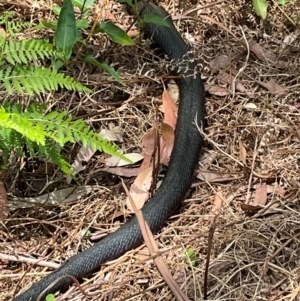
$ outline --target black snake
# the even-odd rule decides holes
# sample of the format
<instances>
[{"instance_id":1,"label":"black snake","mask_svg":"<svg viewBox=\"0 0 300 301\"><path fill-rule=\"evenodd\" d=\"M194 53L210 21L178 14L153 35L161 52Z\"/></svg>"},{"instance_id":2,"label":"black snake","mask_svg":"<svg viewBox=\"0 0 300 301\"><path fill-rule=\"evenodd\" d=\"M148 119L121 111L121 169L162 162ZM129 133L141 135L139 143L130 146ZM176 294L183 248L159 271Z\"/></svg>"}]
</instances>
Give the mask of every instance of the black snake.
<instances>
[{"instance_id":1,"label":"black snake","mask_svg":"<svg viewBox=\"0 0 300 301\"><path fill-rule=\"evenodd\" d=\"M191 60L190 50L176 29L170 17L166 11L152 3L143 0L138 3L142 15L156 15L166 18L170 27L155 25L148 22L145 26L146 31L170 59L176 62L184 60L188 53L189 59L186 63L185 68L175 67L175 73L182 75L178 82L180 94L180 100L175 142L168 169L162 184L153 197L142 209L142 213L150 228L154 232L158 230L162 224L176 209L184 198L190 185L194 170L198 160L200 149L203 143L203 139L195 125L204 126L204 92L203 83L199 73L195 73L196 63ZM78 279L107 261L114 259L143 242L142 234L135 216L116 231L86 250L70 258L57 269L15 298L14 301L36 300L40 295L44 298L46 294L55 292L71 284L73 279L62 276L71 275ZM61 279L52 285L59 277Z\"/></svg>"}]
</instances>

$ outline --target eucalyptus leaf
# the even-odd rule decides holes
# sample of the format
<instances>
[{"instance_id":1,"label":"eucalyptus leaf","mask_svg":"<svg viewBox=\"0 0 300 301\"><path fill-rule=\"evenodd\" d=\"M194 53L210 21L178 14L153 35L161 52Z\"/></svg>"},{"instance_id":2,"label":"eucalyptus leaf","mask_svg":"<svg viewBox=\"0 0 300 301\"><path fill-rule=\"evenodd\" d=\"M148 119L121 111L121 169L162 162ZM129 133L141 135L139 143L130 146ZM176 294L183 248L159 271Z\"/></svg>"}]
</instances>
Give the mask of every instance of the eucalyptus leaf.
<instances>
[{"instance_id":1,"label":"eucalyptus leaf","mask_svg":"<svg viewBox=\"0 0 300 301\"><path fill-rule=\"evenodd\" d=\"M71 0L64 0L62 8L60 13L56 30L54 38L56 47L58 48L58 50L64 53L66 58L69 59L72 53L73 47L77 39L78 33L76 22L74 9Z\"/></svg>"},{"instance_id":2,"label":"eucalyptus leaf","mask_svg":"<svg viewBox=\"0 0 300 301\"><path fill-rule=\"evenodd\" d=\"M263 19L265 19L267 15L267 1L265 0L252 0L252 1L256 14L262 18Z\"/></svg>"},{"instance_id":3,"label":"eucalyptus leaf","mask_svg":"<svg viewBox=\"0 0 300 301\"><path fill-rule=\"evenodd\" d=\"M134 45L134 41L128 36L126 32L119 27L114 24L110 22L101 22L100 27L99 25L100 30L106 33L111 39L113 41L116 43L123 45L128 45L126 46Z\"/></svg>"}]
</instances>

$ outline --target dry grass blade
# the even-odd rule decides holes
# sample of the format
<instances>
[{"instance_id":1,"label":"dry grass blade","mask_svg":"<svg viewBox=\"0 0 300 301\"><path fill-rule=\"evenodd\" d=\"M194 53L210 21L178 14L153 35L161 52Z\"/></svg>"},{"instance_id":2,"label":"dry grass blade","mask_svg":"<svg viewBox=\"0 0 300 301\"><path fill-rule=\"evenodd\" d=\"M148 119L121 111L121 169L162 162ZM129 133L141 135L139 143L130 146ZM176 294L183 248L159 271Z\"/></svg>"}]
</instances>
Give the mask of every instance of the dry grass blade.
<instances>
[{"instance_id":1,"label":"dry grass blade","mask_svg":"<svg viewBox=\"0 0 300 301\"><path fill-rule=\"evenodd\" d=\"M130 195L130 193L123 181L122 181L124 189L129 199L137 217L145 243L149 250L151 255L154 259L154 262L159 270L161 274L171 290L178 301L188 301L190 300L183 292L177 284L170 272L167 266L161 256L157 257L159 250L157 244L151 231L147 223L143 217L142 211L137 209L133 200Z\"/></svg>"}]
</instances>

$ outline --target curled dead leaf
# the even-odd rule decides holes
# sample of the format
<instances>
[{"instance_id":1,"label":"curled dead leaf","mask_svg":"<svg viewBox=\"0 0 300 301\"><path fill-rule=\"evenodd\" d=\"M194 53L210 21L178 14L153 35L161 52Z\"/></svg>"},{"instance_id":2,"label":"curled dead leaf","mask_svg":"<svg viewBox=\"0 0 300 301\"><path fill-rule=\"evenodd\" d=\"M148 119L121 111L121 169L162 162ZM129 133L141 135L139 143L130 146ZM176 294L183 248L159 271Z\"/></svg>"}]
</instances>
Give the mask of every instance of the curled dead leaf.
<instances>
[{"instance_id":1,"label":"curled dead leaf","mask_svg":"<svg viewBox=\"0 0 300 301\"><path fill-rule=\"evenodd\" d=\"M205 90L211 94L213 95L220 96L225 96L229 94L229 92L226 88L214 85L210 85L206 84L205 86Z\"/></svg>"},{"instance_id":2,"label":"curled dead leaf","mask_svg":"<svg viewBox=\"0 0 300 301\"><path fill-rule=\"evenodd\" d=\"M153 170L152 165L144 170L140 173L138 175L134 182L131 186L130 191L131 196L138 210L142 208L144 204L147 200L149 196L149 190L151 186L152 180L152 174ZM134 210L128 198L126 200L126 205L129 211L130 210L134 214Z\"/></svg>"},{"instance_id":3,"label":"curled dead leaf","mask_svg":"<svg viewBox=\"0 0 300 301\"><path fill-rule=\"evenodd\" d=\"M268 89L271 93L279 95L281 95L285 94L285 89L274 81L274 79L269 80L271 81L265 83L260 81L258 81L259 84Z\"/></svg>"},{"instance_id":4,"label":"curled dead leaf","mask_svg":"<svg viewBox=\"0 0 300 301\"><path fill-rule=\"evenodd\" d=\"M162 123L161 128L161 136L160 149L161 147L160 154L160 163L163 164L167 165L169 162L171 154L173 149L175 137L174 131L172 127L165 123Z\"/></svg>"}]
</instances>

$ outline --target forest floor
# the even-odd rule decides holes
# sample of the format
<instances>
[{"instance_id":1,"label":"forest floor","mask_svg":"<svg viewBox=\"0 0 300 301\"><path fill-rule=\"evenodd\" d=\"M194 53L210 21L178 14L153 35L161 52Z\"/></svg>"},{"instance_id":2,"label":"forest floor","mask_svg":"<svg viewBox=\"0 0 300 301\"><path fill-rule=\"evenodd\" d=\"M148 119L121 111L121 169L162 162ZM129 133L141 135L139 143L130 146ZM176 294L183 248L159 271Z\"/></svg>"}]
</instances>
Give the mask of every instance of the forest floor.
<instances>
[{"instance_id":1,"label":"forest floor","mask_svg":"<svg viewBox=\"0 0 300 301\"><path fill-rule=\"evenodd\" d=\"M190 300L237 300L300 301L300 30L300 0L290 0L288 4L279 5L277 0L268 0L268 14L265 20L257 16L249 0L191 1L164 0L159 3L171 14L175 24L196 55L205 85L207 125L204 132L205 139L190 193L177 213L166 222L155 238L162 256L175 280ZM11 205L15 198L36 197L62 189L84 187L89 193L77 195L72 202L53 205L43 205L26 208L10 208L8 217L0 223L0 300L9 300L45 276L71 256L87 248L100 238L114 231L129 217L125 205L125 196L120 175L129 187L134 180L132 168L126 166L114 171L105 165L107 156L97 151L86 163L77 180L68 184L64 175L53 166L40 161L19 159L8 171L3 180ZM157 104L162 102L163 82L168 85L174 76L169 73L166 60L155 55L149 45L136 38L136 45L126 47L114 44L104 35L99 33L87 41L87 49L116 68L125 85L117 83L109 74L81 63L72 64L63 70L94 90L93 94L76 93L63 91L45 94L38 99L86 120L95 130L105 129L117 136L116 142L124 152L142 153L142 141L145 134L154 124L157 113ZM56 295L55 300L176 300L150 256L147 248L143 244L84 278L80 290L75 283L65 294ZM54 5L61 5L61 1L15 0L0 1L0 14L10 10L14 21L30 21L36 25L43 19L50 21L56 18L52 11ZM98 8L87 18L91 24L97 19L110 19L126 31L132 20L122 5L111 1L99 1ZM22 37L52 39L53 31L32 29L23 31ZM67 145L62 153L71 164L80 150L80 145Z\"/></svg>"}]
</instances>

